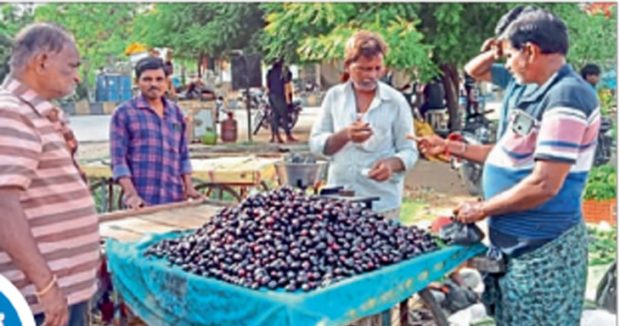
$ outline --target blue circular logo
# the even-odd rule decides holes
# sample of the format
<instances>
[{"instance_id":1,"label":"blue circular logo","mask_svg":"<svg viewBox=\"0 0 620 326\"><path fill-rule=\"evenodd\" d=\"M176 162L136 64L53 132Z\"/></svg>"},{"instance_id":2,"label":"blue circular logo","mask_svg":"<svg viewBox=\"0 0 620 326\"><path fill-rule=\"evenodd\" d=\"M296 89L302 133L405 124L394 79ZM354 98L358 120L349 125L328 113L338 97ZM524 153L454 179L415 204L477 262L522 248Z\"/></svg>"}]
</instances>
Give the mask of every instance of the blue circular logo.
<instances>
[{"instance_id":1,"label":"blue circular logo","mask_svg":"<svg viewBox=\"0 0 620 326\"><path fill-rule=\"evenodd\" d=\"M35 324L32 313L25 299L19 290L10 282L4 276L0 275L0 326L34 326Z\"/></svg>"},{"instance_id":2,"label":"blue circular logo","mask_svg":"<svg viewBox=\"0 0 620 326\"><path fill-rule=\"evenodd\" d=\"M4 294L5 293L0 292L0 326L16 325L20 325L21 323L18 316L18 313L9 300Z\"/></svg>"}]
</instances>

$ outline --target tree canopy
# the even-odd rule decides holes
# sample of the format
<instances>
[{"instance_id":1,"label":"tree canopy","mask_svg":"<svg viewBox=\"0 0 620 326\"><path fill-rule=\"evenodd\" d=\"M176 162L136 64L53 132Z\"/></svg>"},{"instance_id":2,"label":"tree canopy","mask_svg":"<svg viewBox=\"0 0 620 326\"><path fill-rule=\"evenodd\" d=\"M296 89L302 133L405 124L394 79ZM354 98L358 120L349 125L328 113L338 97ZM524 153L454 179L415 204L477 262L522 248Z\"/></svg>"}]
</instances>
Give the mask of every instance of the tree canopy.
<instances>
[{"instance_id":1,"label":"tree canopy","mask_svg":"<svg viewBox=\"0 0 620 326\"><path fill-rule=\"evenodd\" d=\"M318 62L343 58L344 43L356 30L365 29L381 34L390 48L385 62L390 67L402 69L414 69L417 74L428 77L437 73L436 68L432 63L430 56L432 49L419 29L420 20L415 12L419 4L409 3L394 3L389 5L372 3L295 3L282 5L272 4L264 5L267 25L262 39L265 52L267 57L283 56L288 62Z\"/></svg>"},{"instance_id":2,"label":"tree canopy","mask_svg":"<svg viewBox=\"0 0 620 326\"><path fill-rule=\"evenodd\" d=\"M342 58L344 43L356 30L367 29L382 34L390 49L385 62L392 68L405 70L415 77L425 81L443 72L455 83L453 74L472 57L476 55L482 42L492 35L497 20L517 3L261 3L51 3L38 5L0 4L0 72L10 50L10 40L20 28L33 21L50 21L62 25L74 34L80 51L84 59L84 76L92 84L95 69L126 58L122 52L131 42L139 42L151 47L168 47L174 50L176 58L201 62L203 57L225 57L234 49L262 53L267 60L281 56L291 63L323 62ZM608 68L616 62L616 6L606 7L606 11L584 10L584 6L577 3L530 3L550 10L564 19L569 29L571 46L568 58L577 68L590 61Z\"/></svg>"},{"instance_id":3,"label":"tree canopy","mask_svg":"<svg viewBox=\"0 0 620 326\"><path fill-rule=\"evenodd\" d=\"M8 61L10 56L12 45L12 37L24 26L31 22L32 22L32 5L23 5L19 6L12 4L4 4L0 4L0 81L3 80L5 75L9 72Z\"/></svg>"},{"instance_id":4,"label":"tree canopy","mask_svg":"<svg viewBox=\"0 0 620 326\"><path fill-rule=\"evenodd\" d=\"M169 47L175 50L175 56L186 58L194 58L208 54L214 57L218 57L230 50L239 49L251 52L259 52L259 36L264 24L263 19L263 12L258 3L156 3L146 10L136 18L133 40L157 47Z\"/></svg>"},{"instance_id":5,"label":"tree canopy","mask_svg":"<svg viewBox=\"0 0 620 326\"><path fill-rule=\"evenodd\" d=\"M57 23L73 33L83 61L82 70L85 82L94 83L95 70L118 60L125 60L123 52L128 43L136 12L136 4L128 3L51 3L35 7L34 16L35 21L41 21Z\"/></svg>"}]
</instances>

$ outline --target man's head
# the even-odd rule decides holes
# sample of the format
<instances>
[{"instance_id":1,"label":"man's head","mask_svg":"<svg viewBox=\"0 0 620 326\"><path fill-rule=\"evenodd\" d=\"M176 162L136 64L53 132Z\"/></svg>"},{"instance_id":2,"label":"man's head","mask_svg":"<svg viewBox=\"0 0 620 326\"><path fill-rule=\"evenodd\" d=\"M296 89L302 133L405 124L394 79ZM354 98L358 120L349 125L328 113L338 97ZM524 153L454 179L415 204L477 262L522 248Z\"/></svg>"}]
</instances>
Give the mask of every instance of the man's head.
<instances>
[{"instance_id":1,"label":"man's head","mask_svg":"<svg viewBox=\"0 0 620 326\"><path fill-rule=\"evenodd\" d=\"M377 82L384 74L384 58L388 51L387 46L380 35L367 31L359 31L352 36L347 42L345 46L345 57L344 61L345 69L354 85L355 88L364 91L373 91L377 86Z\"/></svg>"},{"instance_id":2,"label":"man's head","mask_svg":"<svg viewBox=\"0 0 620 326\"><path fill-rule=\"evenodd\" d=\"M507 60L506 66L520 83L532 83L537 82L541 75L541 71L547 70L553 64L564 62L569 46L567 27L561 19L542 9L537 9L522 14L511 24L507 28L501 38L507 40L506 47L502 49Z\"/></svg>"},{"instance_id":3,"label":"man's head","mask_svg":"<svg viewBox=\"0 0 620 326\"><path fill-rule=\"evenodd\" d=\"M166 88L166 77L164 67L164 63L160 58L152 57L147 57L138 61L135 67L136 82L141 90L141 94L146 98L152 100L158 99L162 97Z\"/></svg>"},{"instance_id":4,"label":"man's head","mask_svg":"<svg viewBox=\"0 0 620 326\"><path fill-rule=\"evenodd\" d=\"M599 66L595 64L587 64L580 71L582 78L592 85L594 87L597 85L600 79L600 74L601 72Z\"/></svg>"},{"instance_id":5,"label":"man's head","mask_svg":"<svg viewBox=\"0 0 620 326\"><path fill-rule=\"evenodd\" d=\"M15 36L12 54L9 62L11 73L36 91L43 97L49 100L66 96L72 93L79 82L79 75L80 57L72 36L60 26L47 23L36 23L25 27Z\"/></svg>"},{"instance_id":6,"label":"man's head","mask_svg":"<svg viewBox=\"0 0 620 326\"><path fill-rule=\"evenodd\" d=\"M529 12L539 9L532 6L517 6L502 16L496 25L495 30L495 34L496 38L499 38L513 22L523 14Z\"/></svg>"},{"instance_id":7,"label":"man's head","mask_svg":"<svg viewBox=\"0 0 620 326\"><path fill-rule=\"evenodd\" d=\"M499 57L504 55L502 49L508 46L508 42L504 37L503 39L504 33L511 24L519 17L524 14L538 9L537 7L529 6L517 6L502 16L497 23L495 29L495 38L498 42L496 44Z\"/></svg>"},{"instance_id":8,"label":"man's head","mask_svg":"<svg viewBox=\"0 0 620 326\"><path fill-rule=\"evenodd\" d=\"M277 69L281 69L283 67L284 63L284 59L281 57L277 57L272 63L272 68Z\"/></svg>"}]
</instances>

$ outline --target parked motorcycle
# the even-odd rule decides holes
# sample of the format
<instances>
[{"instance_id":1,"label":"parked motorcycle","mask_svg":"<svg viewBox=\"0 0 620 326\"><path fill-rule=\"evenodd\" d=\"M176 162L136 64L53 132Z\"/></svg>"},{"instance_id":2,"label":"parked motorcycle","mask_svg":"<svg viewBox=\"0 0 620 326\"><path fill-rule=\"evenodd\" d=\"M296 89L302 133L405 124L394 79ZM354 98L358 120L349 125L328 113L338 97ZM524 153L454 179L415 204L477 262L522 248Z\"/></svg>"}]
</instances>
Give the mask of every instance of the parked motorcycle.
<instances>
[{"instance_id":1,"label":"parked motorcycle","mask_svg":"<svg viewBox=\"0 0 620 326\"><path fill-rule=\"evenodd\" d=\"M596 166L607 164L610 160L613 150L613 121L610 117L601 116L601 124L597 138L597 145L593 164Z\"/></svg>"},{"instance_id":2,"label":"parked motorcycle","mask_svg":"<svg viewBox=\"0 0 620 326\"><path fill-rule=\"evenodd\" d=\"M272 117L273 111L267 94L260 92L261 93L256 92L253 96L251 92L251 102L257 110L253 118L254 123L253 130L253 134L255 135L259 132L261 128L270 129L271 127ZM302 111L301 100L295 100L288 106L288 111L289 115L288 120L288 129L292 130L298 121L300 112ZM281 117L280 125L285 125L285 117Z\"/></svg>"}]
</instances>

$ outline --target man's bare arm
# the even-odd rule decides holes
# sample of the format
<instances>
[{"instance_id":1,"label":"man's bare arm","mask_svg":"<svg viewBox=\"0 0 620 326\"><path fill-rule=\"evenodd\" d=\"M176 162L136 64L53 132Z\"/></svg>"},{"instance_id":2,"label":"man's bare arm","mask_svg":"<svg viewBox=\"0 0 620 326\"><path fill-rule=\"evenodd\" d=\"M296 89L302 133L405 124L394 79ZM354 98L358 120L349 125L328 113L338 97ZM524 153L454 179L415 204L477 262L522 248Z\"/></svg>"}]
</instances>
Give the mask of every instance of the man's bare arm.
<instances>
[{"instance_id":1,"label":"man's bare arm","mask_svg":"<svg viewBox=\"0 0 620 326\"><path fill-rule=\"evenodd\" d=\"M560 191L571 168L571 164L562 162L544 161L538 161L535 165L533 172L516 185L492 198L483 204L483 210L488 216L505 214L527 210L540 206L555 196Z\"/></svg>"},{"instance_id":2,"label":"man's bare arm","mask_svg":"<svg viewBox=\"0 0 620 326\"><path fill-rule=\"evenodd\" d=\"M324 150L324 154L328 155L332 155L336 153L342 149L349 141L348 134L346 128L342 130L331 135L327 140L325 144Z\"/></svg>"},{"instance_id":3,"label":"man's bare arm","mask_svg":"<svg viewBox=\"0 0 620 326\"><path fill-rule=\"evenodd\" d=\"M471 145L460 142L448 142L448 149L452 155L474 162L479 164L483 164L486 160L489 154L495 145Z\"/></svg>"},{"instance_id":4,"label":"man's bare arm","mask_svg":"<svg viewBox=\"0 0 620 326\"><path fill-rule=\"evenodd\" d=\"M493 64L501 55L501 51L500 44L497 43L497 40L491 38L485 41L481 49L481 53L469 61L464 67L465 72L477 81L483 81L490 82L492 81L491 68Z\"/></svg>"}]
</instances>

